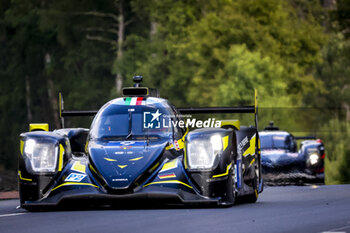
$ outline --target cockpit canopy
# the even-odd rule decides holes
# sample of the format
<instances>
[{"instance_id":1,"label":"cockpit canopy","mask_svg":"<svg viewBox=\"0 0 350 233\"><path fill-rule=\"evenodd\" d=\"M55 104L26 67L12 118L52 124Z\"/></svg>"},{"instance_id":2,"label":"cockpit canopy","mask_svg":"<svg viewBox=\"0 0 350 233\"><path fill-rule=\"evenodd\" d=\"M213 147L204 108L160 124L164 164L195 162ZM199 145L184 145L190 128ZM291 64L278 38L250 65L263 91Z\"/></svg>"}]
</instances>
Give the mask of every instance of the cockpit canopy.
<instances>
[{"instance_id":1,"label":"cockpit canopy","mask_svg":"<svg viewBox=\"0 0 350 233\"><path fill-rule=\"evenodd\" d=\"M91 126L90 135L90 139L105 140L158 140L164 138L172 139L179 129L175 129L171 122L176 120L176 113L168 101L163 99L150 97L146 98L138 97L128 97L126 98L119 98L111 101L104 105L97 114Z\"/></svg>"},{"instance_id":2,"label":"cockpit canopy","mask_svg":"<svg viewBox=\"0 0 350 233\"><path fill-rule=\"evenodd\" d=\"M259 135L261 142L261 149L264 150L278 149L287 150L291 152L295 152L297 149L297 145L293 136L290 134L286 132L270 132L266 133L262 132Z\"/></svg>"}]
</instances>

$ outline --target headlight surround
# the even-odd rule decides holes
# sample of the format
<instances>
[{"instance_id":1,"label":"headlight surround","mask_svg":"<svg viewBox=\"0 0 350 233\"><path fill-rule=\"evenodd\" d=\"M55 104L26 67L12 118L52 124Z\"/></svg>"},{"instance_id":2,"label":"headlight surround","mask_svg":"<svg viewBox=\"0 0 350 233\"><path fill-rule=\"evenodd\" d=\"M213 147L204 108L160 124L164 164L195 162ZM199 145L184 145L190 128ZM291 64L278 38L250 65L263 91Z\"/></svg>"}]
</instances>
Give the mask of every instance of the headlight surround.
<instances>
[{"instance_id":1,"label":"headlight surround","mask_svg":"<svg viewBox=\"0 0 350 233\"><path fill-rule=\"evenodd\" d=\"M25 141L24 146L24 152L25 156L30 160L31 167L34 172L56 172L57 168L59 149L59 145L57 141L51 140L37 140L30 138Z\"/></svg>"},{"instance_id":2,"label":"headlight surround","mask_svg":"<svg viewBox=\"0 0 350 233\"><path fill-rule=\"evenodd\" d=\"M197 137L192 139L187 142L187 160L189 169L211 169L215 167L215 163L218 161L217 156L222 153L223 144L222 143L222 137L218 133L213 135L205 135Z\"/></svg>"}]
</instances>

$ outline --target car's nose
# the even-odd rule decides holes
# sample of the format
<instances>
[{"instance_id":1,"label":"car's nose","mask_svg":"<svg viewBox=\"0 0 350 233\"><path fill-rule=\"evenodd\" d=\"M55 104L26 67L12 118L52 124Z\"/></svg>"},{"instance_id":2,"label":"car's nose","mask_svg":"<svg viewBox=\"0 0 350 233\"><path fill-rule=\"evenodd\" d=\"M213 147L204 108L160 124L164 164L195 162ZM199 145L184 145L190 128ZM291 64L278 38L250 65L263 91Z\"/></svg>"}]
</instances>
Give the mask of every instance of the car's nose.
<instances>
[{"instance_id":1,"label":"car's nose","mask_svg":"<svg viewBox=\"0 0 350 233\"><path fill-rule=\"evenodd\" d=\"M114 142L105 144L102 148L90 148L90 157L103 179L110 188L115 189L127 189L141 176L147 172L161 156L166 144L165 142L161 143L156 143L150 144L145 142L129 143L129 144L121 142L117 143Z\"/></svg>"}]
</instances>

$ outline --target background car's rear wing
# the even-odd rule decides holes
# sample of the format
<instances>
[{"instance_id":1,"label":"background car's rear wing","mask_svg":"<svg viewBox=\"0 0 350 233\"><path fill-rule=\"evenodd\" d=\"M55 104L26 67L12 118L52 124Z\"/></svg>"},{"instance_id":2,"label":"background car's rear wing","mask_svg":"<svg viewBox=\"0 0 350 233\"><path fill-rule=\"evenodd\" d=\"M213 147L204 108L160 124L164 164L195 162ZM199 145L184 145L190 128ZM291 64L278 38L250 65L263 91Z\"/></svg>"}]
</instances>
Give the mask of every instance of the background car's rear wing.
<instances>
[{"instance_id":1,"label":"background car's rear wing","mask_svg":"<svg viewBox=\"0 0 350 233\"><path fill-rule=\"evenodd\" d=\"M183 114L198 114L221 113L254 113L255 115L255 124L257 131L258 129L258 108L257 91L255 88L255 96L254 105L252 106L225 107L197 107L181 108L177 108L178 111ZM90 116L93 116L97 114L98 110L65 110L64 107L64 102L63 98L62 93L59 93L59 113L61 121L62 128L64 128L64 117ZM129 88L125 90L129 90L131 88ZM136 88L133 89L137 89L137 86Z\"/></svg>"},{"instance_id":2,"label":"background car's rear wing","mask_svg":"<svg viewBox=\"0 0 350 233\"><path fill-rule=\"evenodd\" d=\"M299 140L316 140L317 138L313 136L294 136L294 139Z\"/></svg>"}]
</instances>

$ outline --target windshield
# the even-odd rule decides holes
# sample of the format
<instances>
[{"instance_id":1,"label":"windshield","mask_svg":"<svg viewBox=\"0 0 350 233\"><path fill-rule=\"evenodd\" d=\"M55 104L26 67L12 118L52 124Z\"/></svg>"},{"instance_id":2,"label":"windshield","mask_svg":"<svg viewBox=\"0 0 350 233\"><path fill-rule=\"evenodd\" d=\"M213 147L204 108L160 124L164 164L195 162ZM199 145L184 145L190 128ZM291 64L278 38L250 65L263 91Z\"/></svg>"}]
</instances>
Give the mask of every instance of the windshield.
<instances>
[{"instance_id":1,"label":"windshield","mask_svg":"<svg viewBox=\"0 0 350 233\"><path fill-rule=\"evenodd\" d=\"M261 145L261 149L289 149L290 139L288 136L284 135L260 135Z\"/></svg>"},{"instance_id":2,"label":"windshield","mask_svg":"<svg viewBox=\"0 0 350 233\"><path fill-rule=\"evenodd\" d=\"M111 104L102 109L95 118L91 127L90 136L92 139L121 140L157 140L161 138L173 138L173 128L167 116L173 115L171 108L164 104L158 104L143 106L145 105L138 105L132 106Z\"/></svg>"}]
</instances>

